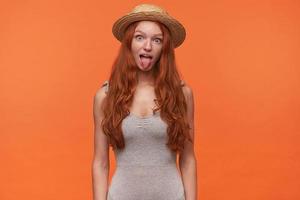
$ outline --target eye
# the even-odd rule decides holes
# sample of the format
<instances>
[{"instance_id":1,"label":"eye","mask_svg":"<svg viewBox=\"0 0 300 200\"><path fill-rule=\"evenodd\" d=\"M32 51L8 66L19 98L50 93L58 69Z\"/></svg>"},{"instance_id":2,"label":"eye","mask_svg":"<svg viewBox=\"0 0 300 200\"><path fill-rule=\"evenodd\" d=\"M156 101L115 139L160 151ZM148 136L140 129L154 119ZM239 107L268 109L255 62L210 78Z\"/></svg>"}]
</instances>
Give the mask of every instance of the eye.
<instances>
[{"instance_id":1,"label":"eye","mask_svg":"<svg viewBox=\"0 0 300 200\"><path fill-rule=\"evenodd\" d=\"M161 38L155 38L154 41L159 44L163 41L162 40Z\"/></svg>"},{"instance_id":2,"label":"eye","mask_svg":"<svg viewBox=\"0 0 300 200\"><path fill-rule=\"evenodd\" d=\"M141 35L137 35L134 37L138 40L140 40L144 37Z\"/></svg>"}]
</instances>

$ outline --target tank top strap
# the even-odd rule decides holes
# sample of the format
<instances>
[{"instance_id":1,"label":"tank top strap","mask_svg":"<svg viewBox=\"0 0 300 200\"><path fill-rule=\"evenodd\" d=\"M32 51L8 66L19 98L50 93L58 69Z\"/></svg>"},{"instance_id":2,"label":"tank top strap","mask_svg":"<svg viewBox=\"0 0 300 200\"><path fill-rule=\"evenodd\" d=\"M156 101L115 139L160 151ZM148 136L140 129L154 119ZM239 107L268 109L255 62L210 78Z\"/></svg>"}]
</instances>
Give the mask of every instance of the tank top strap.
<instances>
[{"instance_id":1,"label":"tank top strap","mask_svg":"<svg viewBox=\"0 0 300 200\"><path fill-rule=\"evenodd\" d=\"M102 84L102 87L105 87L105 91L107 94L109 87L109 81L107 80L103 82L105 83Z\"/></svg>"}]
</instances>

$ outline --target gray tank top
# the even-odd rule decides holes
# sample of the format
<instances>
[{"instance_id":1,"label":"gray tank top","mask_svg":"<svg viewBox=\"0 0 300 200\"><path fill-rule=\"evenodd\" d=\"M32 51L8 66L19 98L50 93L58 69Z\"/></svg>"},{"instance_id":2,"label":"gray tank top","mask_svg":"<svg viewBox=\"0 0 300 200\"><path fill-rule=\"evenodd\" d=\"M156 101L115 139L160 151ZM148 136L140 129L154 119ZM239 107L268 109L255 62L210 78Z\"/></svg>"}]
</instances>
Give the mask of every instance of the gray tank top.
<instances>
[{"instance_id":1,"label":"gray tank top","mask_svg":"<svg viewBox=\"0 0 300 200\"><path fill-rule=\"evenodd\" d=\"M108 191L107 199L110 200L185 200L183 182L179 171L176 165L176 153L170 150L167 146L167 125L161 118L158 111L156 114L143 117L138 116L131 113L123 119L121 126L125 141L125 149L121 150L117 149L114 152L116 160L116 169L111 181ZM104 86L108 92L108 81L105 81Z\"/></svg>"}]
</instances>

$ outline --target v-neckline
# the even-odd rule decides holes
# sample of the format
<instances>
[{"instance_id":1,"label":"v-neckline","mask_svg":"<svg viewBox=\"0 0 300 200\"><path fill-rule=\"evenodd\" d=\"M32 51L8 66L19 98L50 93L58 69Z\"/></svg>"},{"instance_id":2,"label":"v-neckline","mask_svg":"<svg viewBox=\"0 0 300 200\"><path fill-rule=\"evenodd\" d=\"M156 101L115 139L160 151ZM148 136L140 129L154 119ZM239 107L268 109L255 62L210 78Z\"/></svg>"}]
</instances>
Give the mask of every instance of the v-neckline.
<instances>
[{"instance_id":1,"label":"v-neckline","mask_svg":"<svg viewBox=\"0 0 300 200\"><path fill-rule=\"evenodd\" d=\"M148 119L154 117L159 114L159 111L156 111L155 114L154 114L143 116L138 115L132 112L131 113L130 111L128 116L130 116L140 119Z\"/></svg>"}]
</instances>

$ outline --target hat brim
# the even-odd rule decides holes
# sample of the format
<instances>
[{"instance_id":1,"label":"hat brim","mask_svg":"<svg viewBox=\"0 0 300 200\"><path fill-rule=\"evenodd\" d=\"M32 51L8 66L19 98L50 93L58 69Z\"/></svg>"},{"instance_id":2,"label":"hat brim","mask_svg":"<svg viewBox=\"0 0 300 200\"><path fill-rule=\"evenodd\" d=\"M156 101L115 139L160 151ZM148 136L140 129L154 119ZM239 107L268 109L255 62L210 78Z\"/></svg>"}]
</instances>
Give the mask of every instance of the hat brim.
<instances>
[{"instance_id":1,"label":"hat brim","mask_svg":"<svg viewBox=\"0 0 300 200\"><path fill-rule=\"evenodd\" d=\"M114 36L121 42L127 27L132 23L138 21L148 20L151 21L156 21L160 22L166 26L169 29L173 43L175 48L181 45L185 39L186 35L186 33L185 29L182 24L175 19L167 15L159 13L160 12L141 12L137 13L131 13L124 16L118 19L114 24L112 30Z\"/></svg>"}]
</instances>

